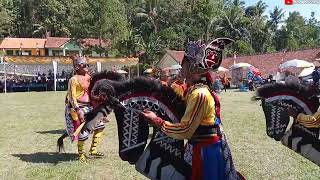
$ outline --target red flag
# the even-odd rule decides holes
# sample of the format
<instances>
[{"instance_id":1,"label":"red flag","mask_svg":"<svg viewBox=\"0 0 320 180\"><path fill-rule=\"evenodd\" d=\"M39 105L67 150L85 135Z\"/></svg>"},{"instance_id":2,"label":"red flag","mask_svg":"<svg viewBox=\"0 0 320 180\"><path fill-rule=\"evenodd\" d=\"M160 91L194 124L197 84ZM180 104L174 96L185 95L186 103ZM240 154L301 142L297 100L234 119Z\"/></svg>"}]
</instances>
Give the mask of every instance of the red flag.
<instances>
[{"instance_id":1,"label":"red flag","mask_svg":"<svg viewBox=\"0 0 320 180\"><path fill-rule=\"evenodd\" d=\"M292 5L293 4L293 0L285 0L285 4L288 5Z\"/></svg>"}]
</instances>

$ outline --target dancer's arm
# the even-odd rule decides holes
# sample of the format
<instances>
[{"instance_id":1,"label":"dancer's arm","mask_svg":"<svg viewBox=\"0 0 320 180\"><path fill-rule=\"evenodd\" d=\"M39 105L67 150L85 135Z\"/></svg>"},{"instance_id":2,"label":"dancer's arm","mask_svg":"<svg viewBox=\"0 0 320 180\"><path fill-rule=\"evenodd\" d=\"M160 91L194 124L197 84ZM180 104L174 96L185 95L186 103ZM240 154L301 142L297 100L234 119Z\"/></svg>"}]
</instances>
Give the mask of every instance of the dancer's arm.
<instances>
[{"instance_id":1,"label":"dancer's arm","mask_svg":"<svg viewBox=\"0 0 320 180\"><path fill-rule=\"evenodd\" d=\"M207 95L199 91L195 91L188 97L187 102L187 107L185 113L180 122L181 123L172 123L168 121L163 120L159 117L158 117L153 113L152 112L146 113L148 118L157 126L161 127L161 129L164 133L173 138L178 139L190 139L193 135L195 131L198 127L202 120L206 117L208 112L209 106ZM149 116L148 114L154 114Z\"/></svg>"},{"instance_id":2,"label":"dancer's arm","mask_svg":"<svg viewBox=\"0 0 320 180\"><path fill-rule=\"evenodd\" d=\"M68 89L69 100L71 104L71 105L75 110L79 109L79 106L77 102L76 93L77 79L73 77L69 80Z\"/></svg>"},{"instance_id":3,"label":"dancer's arm","mask_svg":"<svg viewBox=\"0 0 320 180\"><path fill-rule=\"evenodd\" d=\"M77 100L77 93L76 88L78 83L76 78L74 77L72 77L69 81L68 90L69 100L73 109L74 109L77 115L77 117L74 117L74 120L81 120L79 121L84 122L84 113L79 107Z\"/></svg>"}]
</instances>

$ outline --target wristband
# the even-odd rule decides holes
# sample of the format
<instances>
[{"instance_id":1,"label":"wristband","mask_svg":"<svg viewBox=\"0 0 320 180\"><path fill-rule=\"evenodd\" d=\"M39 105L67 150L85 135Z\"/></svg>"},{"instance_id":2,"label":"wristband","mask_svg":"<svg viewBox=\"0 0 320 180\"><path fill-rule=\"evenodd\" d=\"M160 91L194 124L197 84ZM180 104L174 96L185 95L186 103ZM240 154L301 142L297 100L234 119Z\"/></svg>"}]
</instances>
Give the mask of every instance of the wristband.
<instances>
[{"instance_id":1,"label":"wristband","mask_svg":"<svg viewBox=\"0 0 320 180\"><path fill-rule=\"evenodd\" d=\"M162 126L165 121L159 117L157 117L153 119L152 120L155 125L155 126L160 127Z\"/></svg>"}]
</instances>

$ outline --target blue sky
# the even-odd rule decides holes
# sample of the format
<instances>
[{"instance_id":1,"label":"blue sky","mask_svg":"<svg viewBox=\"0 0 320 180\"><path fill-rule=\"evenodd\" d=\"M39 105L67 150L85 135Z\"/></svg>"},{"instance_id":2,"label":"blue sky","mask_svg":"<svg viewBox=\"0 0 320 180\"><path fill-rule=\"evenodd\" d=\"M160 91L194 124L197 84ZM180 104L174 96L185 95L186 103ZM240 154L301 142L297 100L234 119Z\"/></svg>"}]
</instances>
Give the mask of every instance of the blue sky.
<instances>
[{"instance_id":1,"label":"blue sky","mask_svg":"<svg viewBox=\"0 0 320 180\"><path fill-rule=\"evenodd\" d=\"M320 4L301 4L285 5L284 0L261 0L264 2L268 5L268 7L266 11L268 16L269 16L269 11L273 10L275 6L278 6L283 9L286 13L285 14L287 18L289 13L289 12L296 11L300 12L300 14L306 18L309 18L311 15L311 11L315 12L315 16L319 21L320 19ZM249 6L257 3L260 0L244 0L246 6ZM294 3L295 0L293 0ZM304 0L307 1L309 0Z\"/></svg>"}]
</instances>

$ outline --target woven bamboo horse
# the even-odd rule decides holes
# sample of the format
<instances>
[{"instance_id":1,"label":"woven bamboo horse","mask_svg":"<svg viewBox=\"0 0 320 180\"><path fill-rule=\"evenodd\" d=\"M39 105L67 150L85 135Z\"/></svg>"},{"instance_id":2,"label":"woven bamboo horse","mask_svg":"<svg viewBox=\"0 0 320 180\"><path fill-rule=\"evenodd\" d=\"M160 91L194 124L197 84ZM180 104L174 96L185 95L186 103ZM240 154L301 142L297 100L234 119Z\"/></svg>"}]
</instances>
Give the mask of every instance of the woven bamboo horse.
<instances>
[{"instance_id":1,"label":"woven bamboo horse","mask_svg":"<svg viewBox=\"0 0 320 180\"><path fill-rule=\"evenodd\" d=\"M127 161L131 164L135 164L137 171L151 179L189 179L191 176L191 167L184 159L184 141L173 139L167 136L157 129L153 129L152 139L145 150L149 133L149 125L139 113L145 109L149 109L155 112L161 117L176 122L183 116L185 109L184 102L176 95L172 89L162 85L155 81L143 78L137 78L130 81L122 82L112 81L99 76L102 78L94 78L92 91L91 91L93 99L100 101L106 95L105 91L112 88L114 92L114 98L109 99L107 102L120 100L112 107L115 113L118 127L119 149L119 155L123 161Z\"/></svg>"},{"instance_id":2,"label":"woven bamboo horse","mask_svg":"<svg viewBox=\"0 0 320 180\"><path fill-rule=\"evenodd\" d=\"M316 112L319 106L319 100L316 95L317 93L315 89L299 84L292 83L288 84L279 83L263 85L257 92L257 94L261 99L266 122L266 129L267 135L277 141L281 140L282 144L293 150L299 154L320 166L320 143L319 128L307 128L297 123L293 122L292 127L289 126L290 118L288 114L288 107L292 107L300 113L308 114L312 114Z\"/></svg>"}]
</instances>

